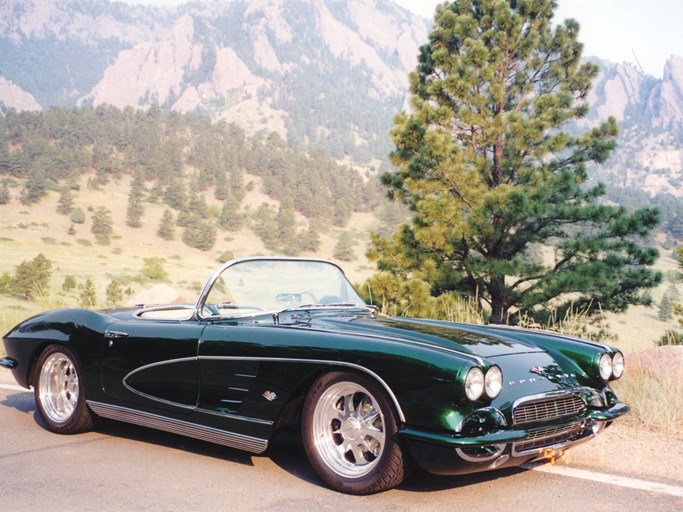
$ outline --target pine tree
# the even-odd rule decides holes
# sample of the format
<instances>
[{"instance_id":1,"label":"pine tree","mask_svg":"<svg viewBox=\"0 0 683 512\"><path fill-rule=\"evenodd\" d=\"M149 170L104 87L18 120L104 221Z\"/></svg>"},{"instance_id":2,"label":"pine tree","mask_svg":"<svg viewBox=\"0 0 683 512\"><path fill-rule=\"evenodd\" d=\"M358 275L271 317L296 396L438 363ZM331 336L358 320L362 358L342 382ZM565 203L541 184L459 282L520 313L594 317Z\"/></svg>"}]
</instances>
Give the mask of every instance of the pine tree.
<instances>
[{"instance_id":1,"label":"pine tree","mask_svg":"<svg viewBox=\"0 0 683 512\"><path fill-rule=\"evenodd\" d=\"M628 211L601 202L603 186L586 186L586 164L604 162L615 147L616 123L613 118L586 132L575 135L567 131L570 122L585 117L588 108L584 101L599 67L582 59L578 23L569 19L556 26L552 19L557 1L462 0L439 6L428 44L422 46L417 69L410 76L412 110L398 115L391 135L396 148L390 156L398 171L381 176L391 198L405 202L414 217L389 239L375 235L369 255L377 260L379 269L391 271L404 279L419 278L429 282L435 296L448 291L477 297L491 311L491 323L507 323L515 311L539 317L547 314L547 305L553 302L561 313L572 305L583 310L622 310L637 302L642 290L658 285L662 276L648 268L658 257L657 250L639 245L635 240L648 235L659 222L657 210ZM540 247L552 248L553 258L538 257Z\"/></svg>"},{"instance_id":2,"label":"pine tree","mask_svg":"<svg viewBox=\"0 0 683 512\"><path fill-rule=\"evenodd\" d=\"M138 228L142 226L142 219L144 215L144 208L143 204L145 189L142 173L136 172L131 183L129 192L126 219L126 225L130 227Z\"/></svg>"},{"instance_id":3,"label":"pine tree","mask_svg":"<svg viewBox=\"0 0 683 512\"><path fill-rule=\"evenodd\" d=\"M239 200L232 194L229 194L224 201L219 219L219 225L229 231L239 231L244 223L244 215L239 212L240 204Z\"/></svg>"},{"instance_id":4,"label":"pine tree","mask_svg":"<svg viewBox=\"0 0 683 512\"><path fill-rule=\"evenodd\" d=\"M57 206L57 213L63 215L67 215L71 214L74 209L74 203L73 196L69 187L66 186L61 189L60 195Z\"/></svg>"},{"instance_id":5,"label":"pine tree","mask_svg":"<svg viewBox=\"0 0 683 512\"><path fill-rule=\"evenodd\" d=\"M98 207L95 211L92 222L91 232L99 239L107 242L113 231L113 221L111 217L111 211L106 207Z\"/></svg>"},{"instance_id":6,"label":"pine tree","mask_svg":"<svg viewBox=\"0 0 683 512\"><path fill-rule=\"evenodd\" d=\"M165 210L160 221L157 233L158 236L165 240L173 240L175 237L175 229L173 216L170 210Z\"/></svg>"},{"instance_id":7,"label":"pine tree","mask_svg":"<svg viewBox=\"0 0 683 512\"><path fill-rule=\"evenodd\" d=\"M673 317L673 305L669 297L665 294L659 304L658 317L659 320L665 322L671 320Z\"/></svg>"},{"instance_id":8,"label":"pine tree","mask_svg":"<svg viewBox=\"0 0 683 512\"><path fill-rule=\"evenodd\" d=\"M24 261L17 266L11 285L13 291L18 294L23 295L26 299L30 299L47 294L49 287L49 283L52 273L52 261L47 258L41 253L36 256L33 260L28 261Z\"/></svg>"},{"instance_id":9,"label":"pine tree","mask_svg":"<svg viewBox=\"0 0 683 512\"><path fill-rule=\"evenodd\" d=\"M113 305L119 303L123 300L123 290L120 283L118 279L113 279L107 287L106 290L106 298L108 303Z\"/></svg>"},{"instance_id":10,"label":"pine tree","mask_svg":"<svg viewBox=\"0 0 683 512\"><path fill-rule=\"evenodd\" d=\"M353 235L349 232L342 232L334 249L333 255L336 259L347 262L352 261L356 258L354 251L354 247L355 243Z\"/></svg>"},{"instance_id":11,"label":"pine tree","mask_svg":"<svg viewBox=\"0 0 683 512\"><path fill-rule=\"evenodd\" d=\"M8 186L7 183L3 183L0 187L0 205L5 205L10 203L11 197L10 191Z\"/></svg>"},{"instance_id":12,"label":"pine tree","mask_svg":"<svg viewBox=\"0 0 683 512\"><path fill-rule=\"evenodd\" d=\"M80 296L80 305L85 308L95 307L97 303L96 291L94 283L89 276L82 288Z\"/></svg>"},{"instance_id":13,"label":"pine tree","mask_svg":"<svg viewBox=\"0 0 683 512\"><path fill-rule=\"evenodd\" d=\"M319 250L321 245L320 232L320 228L317 222L311 221L308 228L305 232L300 235L300 246L302 251L307 252L315 253Z\"/></svg>"}]
</instances>

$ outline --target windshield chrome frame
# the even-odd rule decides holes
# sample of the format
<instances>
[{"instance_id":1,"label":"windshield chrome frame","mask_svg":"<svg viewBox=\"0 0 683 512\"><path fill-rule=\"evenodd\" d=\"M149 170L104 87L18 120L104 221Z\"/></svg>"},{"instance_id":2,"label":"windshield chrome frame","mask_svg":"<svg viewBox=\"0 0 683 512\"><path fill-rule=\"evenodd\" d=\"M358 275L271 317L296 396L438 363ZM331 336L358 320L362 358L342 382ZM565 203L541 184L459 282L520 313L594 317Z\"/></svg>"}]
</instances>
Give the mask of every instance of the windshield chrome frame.
<instances>
[{"instance_id":1,"label":"windshield chrome frame","mask_svg":"<svg viewBox=\"0 0 683 512\"><path fill-rule=\"evenodd\" d=\"M335 263L329 260L318 258L284 257L272 256L261 256L257 257L247 257L230 260L219 267L209 276L201 292L194 308L194 319L201 321L208 321L217 317L205 316L201 313L207 301L209 294L215 283L222 273L233 266L247 262L258 261L306 262L327 264L337 268L343 277L347 282L353 288L341 267ZM259 315L275 313L277 311L258 311Z\"/></svg>"}]
</instances>

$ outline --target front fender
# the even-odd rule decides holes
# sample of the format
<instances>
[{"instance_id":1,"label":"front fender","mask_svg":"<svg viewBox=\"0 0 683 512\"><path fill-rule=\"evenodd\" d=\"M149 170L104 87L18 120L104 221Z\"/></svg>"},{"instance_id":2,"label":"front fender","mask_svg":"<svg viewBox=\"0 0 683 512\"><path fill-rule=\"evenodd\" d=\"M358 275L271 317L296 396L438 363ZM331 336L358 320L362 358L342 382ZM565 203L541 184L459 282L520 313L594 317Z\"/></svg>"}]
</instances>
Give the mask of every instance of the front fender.
<instances>
[{"instance_id":1,"label":"front fender","mask_svg":"<svg viewBox=\"0 0 683 512\"><path fill-rule=\"evenodd\" d=\"M8 359L14 362L12 370L14 378L20 386L28 388L32 385L32 367L45 346L56 343L70 347L78 359L88 389L97 390L99 386L100 347L106 327L114 321L113 317L97 312L80 309L63 309L39 314L20 323L6 334L3 339Z\"/></svg>"}]
</instances>

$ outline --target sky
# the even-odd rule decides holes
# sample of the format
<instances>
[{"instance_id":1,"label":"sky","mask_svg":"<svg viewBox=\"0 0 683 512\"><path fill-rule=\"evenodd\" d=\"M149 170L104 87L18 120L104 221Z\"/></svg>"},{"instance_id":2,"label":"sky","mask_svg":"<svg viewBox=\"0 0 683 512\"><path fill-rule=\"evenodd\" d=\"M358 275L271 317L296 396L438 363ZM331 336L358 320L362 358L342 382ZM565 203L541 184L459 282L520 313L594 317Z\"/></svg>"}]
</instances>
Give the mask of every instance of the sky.
<instances>
[{"instance_id":1,"label":"sky","mask_svg":"<svg viewBox=\"0 0 683 512\"><path fill-rule=\"evenodd\" d=\"M562 20L570 17L576 19L581 25L579 40L584 43L584 55L601 57L617 63L628 62L641 67L645 73L661 78L664 65L672 54L683 56L683 0L558 0L559 4L555 19ZM393 0L398 4L427 19L432 19L436 6L442 0ZM188 0L122 0L130 4L174 5L183 3Z\"/></svg>"}]
</instances>

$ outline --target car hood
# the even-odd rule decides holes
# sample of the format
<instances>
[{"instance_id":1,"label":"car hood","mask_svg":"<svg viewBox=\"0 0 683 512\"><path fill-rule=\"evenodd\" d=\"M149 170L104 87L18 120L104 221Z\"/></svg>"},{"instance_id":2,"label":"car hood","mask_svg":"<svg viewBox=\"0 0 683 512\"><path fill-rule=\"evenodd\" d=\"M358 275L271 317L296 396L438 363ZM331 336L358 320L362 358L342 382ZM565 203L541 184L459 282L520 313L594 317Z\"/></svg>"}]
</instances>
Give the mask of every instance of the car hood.
<instances>
[{"instance_id":1,"label":"car hood","mask_svg":"<svg viewBox=\"0 0 683 512\"><path fill-rule=\"evenodd\" d=\"M391 317L361 318L350 321L335 320L328 318L313 322L311 326L335 330L341 332L380 337L397 341L418 342L435 347L447 349L485 358L508 355L541 352L545 351L529 340L514 339L501 329L495 327L461 324L418 319L408 319Z\"/></svg>"}]
</instances>

